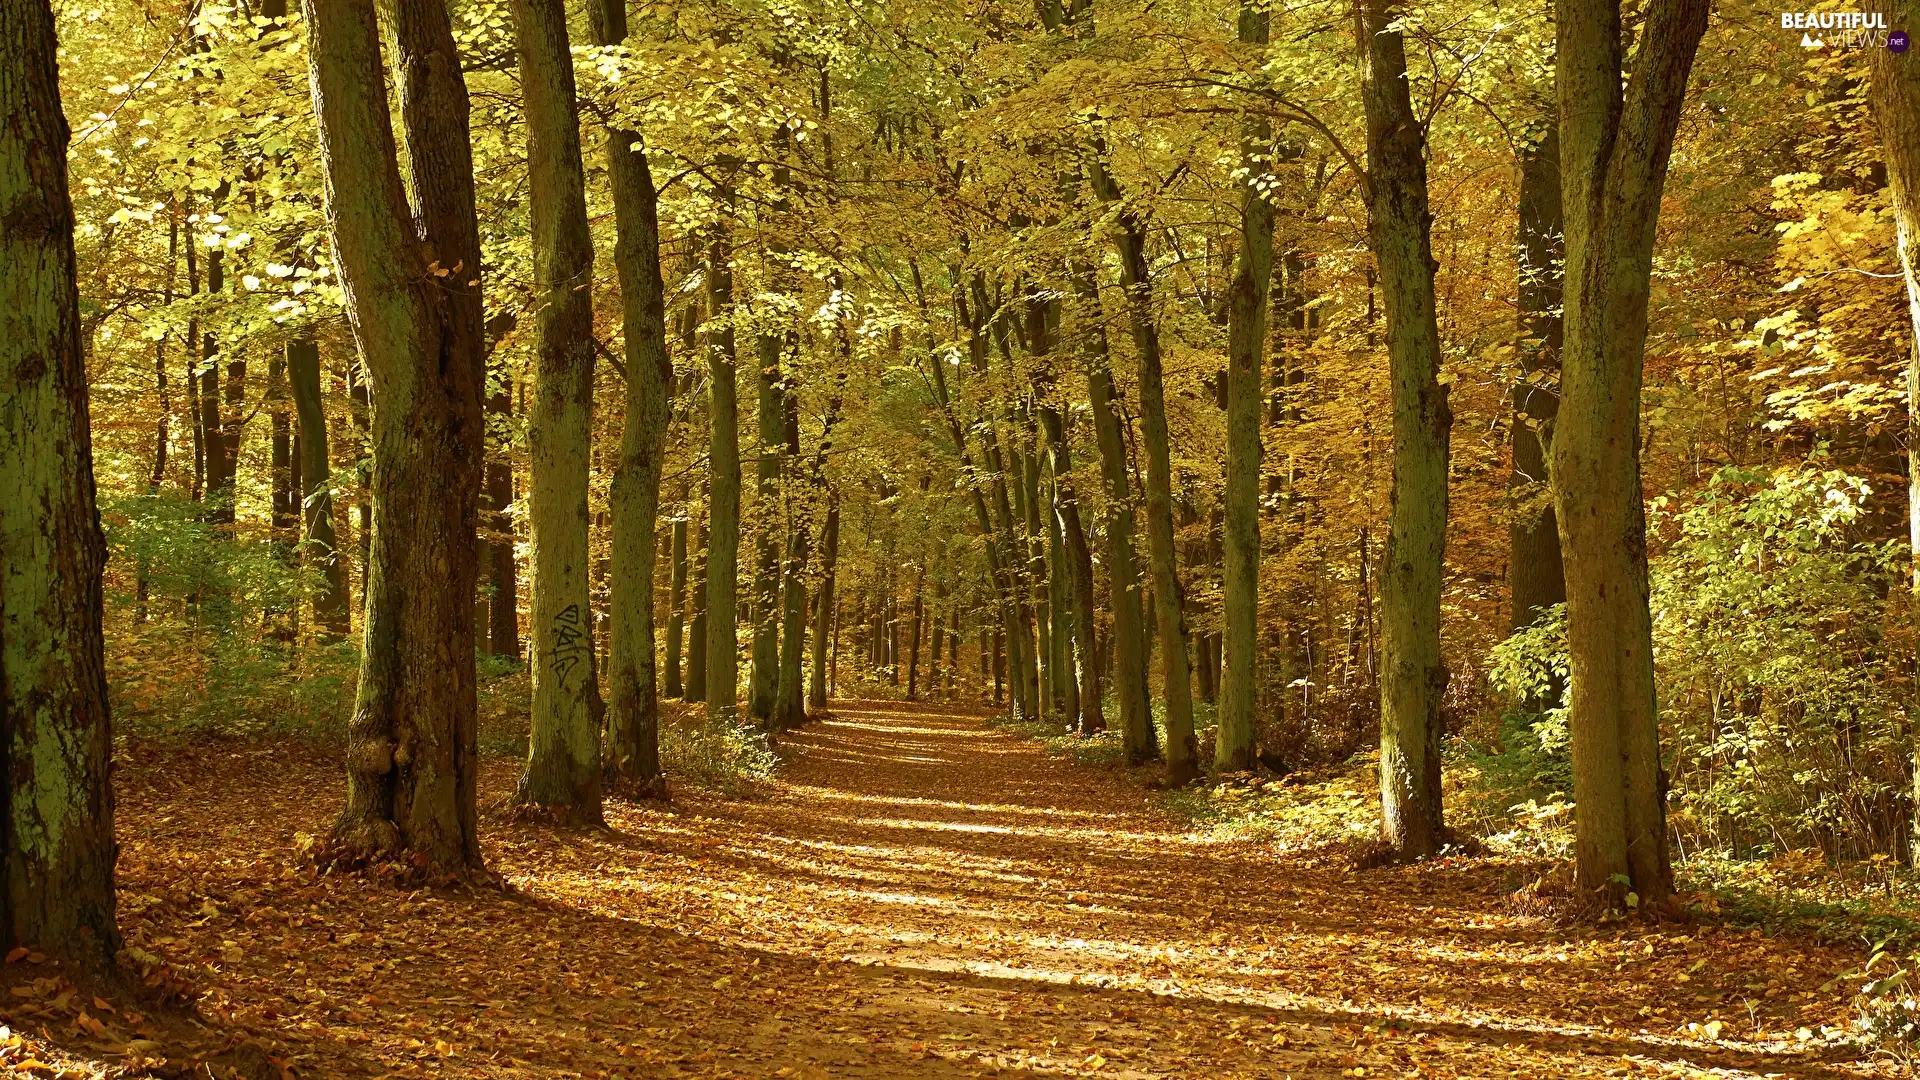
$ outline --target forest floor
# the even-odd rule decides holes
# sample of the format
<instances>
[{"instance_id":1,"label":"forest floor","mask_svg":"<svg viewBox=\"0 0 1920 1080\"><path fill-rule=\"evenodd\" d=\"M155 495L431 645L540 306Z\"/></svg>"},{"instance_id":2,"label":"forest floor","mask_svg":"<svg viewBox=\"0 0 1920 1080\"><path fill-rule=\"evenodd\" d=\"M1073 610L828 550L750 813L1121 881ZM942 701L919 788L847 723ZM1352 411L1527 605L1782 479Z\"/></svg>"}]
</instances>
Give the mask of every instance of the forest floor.
<instances>
[{"instance_id":1,"label":"forest floor","mask_svg":"<svg viewBox=\"0 0 1920 1080\"><path fill-rule=\"evenodd\" d=\"M605 833L507 823L503 807L519 763L488 758L482 782L484 849L510 890L405 890L358 875L319 876L298 864L298 835L325 833L343 782L334 756L275 744L201 743L142 750L120 771L122 921L132 945L166 960L193 1013L133 1015L23 958L0 969L11 995L0 995L0 1069L43 1076L554 1077L1294 1077L1859 1076L1873 1069L1795 1032L1844 1022L1856 950L1704 926L1566 925L1516 912L1506 901L1526 869L1469 858L1370 872L1191 834L1127 773L1075 764L953 709L842 702L833 718L786 739L778 778L737 799L678 791L668 805L610 801Z\"/></svg>"}]
</instances>

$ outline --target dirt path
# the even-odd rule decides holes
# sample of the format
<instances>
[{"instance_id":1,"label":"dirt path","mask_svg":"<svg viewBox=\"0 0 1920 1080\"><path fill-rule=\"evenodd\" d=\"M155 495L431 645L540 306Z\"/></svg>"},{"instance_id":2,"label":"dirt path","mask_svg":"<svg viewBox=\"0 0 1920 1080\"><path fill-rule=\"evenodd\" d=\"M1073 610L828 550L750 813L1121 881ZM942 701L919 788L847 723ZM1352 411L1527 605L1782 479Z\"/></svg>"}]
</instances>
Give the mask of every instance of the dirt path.
<instances>
[{"instance_id":1,"label":"dirt path","mask_svg":"<svg viewBox=\"0 0 1920 1080\"><path fill-rule=\"evenodd\" d=\"M778 783L747 801L681 794L670 808L612 803L609 833L586 835L486 820L487 855L518 895L405 892L351 877L316 878L289 865L295 833L324 831L340 785L334 763L250 748L153 763L122 798L127 926L136 942L186 964L207 1014L264 1043L298 1076L571 1077L1307 1077L1840 1076L1855 1071L1794 1053L1793 1032L1843 1013L1842 990L1817 989L1858 957L1839 951L1709 931L1566 931L1506 912L1507 870L1474 863L1356 874L1279 859L1257 845L1212 843L1185 834L1128 778L1062 761L971 716L844 702L834 720L793 736ZM516 763L490 762L482 800L505 797ZM1716 1021L1717 1044L1683 1027Z\"/></svg>"}]
</instances>

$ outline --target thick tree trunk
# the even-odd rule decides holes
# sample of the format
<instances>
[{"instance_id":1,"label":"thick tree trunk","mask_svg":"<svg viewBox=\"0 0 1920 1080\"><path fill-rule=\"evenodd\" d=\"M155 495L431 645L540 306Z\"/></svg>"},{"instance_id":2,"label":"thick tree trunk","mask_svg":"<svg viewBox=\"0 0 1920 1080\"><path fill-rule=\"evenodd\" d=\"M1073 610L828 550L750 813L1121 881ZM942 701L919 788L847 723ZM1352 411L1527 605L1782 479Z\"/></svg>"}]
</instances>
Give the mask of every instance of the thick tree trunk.
<instances>
[{"instance_id":1,"label":"thick tree trunk","mask_svg":"<svg viewBox=\"0 0 1920 1080\"><path fill-rule=\"evenodd\" d=\"M96 503L67 159L69 130L61 108L52 7L40 0L0 0L0 222L0 311L5 313L0 349L0 504L0 791L0 945L29 944L62 952L88 967L109 965L118 945L115 915L112 749L102 634L102 572L107 555Z\"/></svg>"},{"instance_id":2,"label":"thick tree trunk","mask_svg":"<svg viewBox=\"0 0 1920 1080\"><path fill-rule=\"evenodd\" d=\"M1522 149L1518 238L1519 359L1522 372L1513 389L1510 494L1515 506L1509 533L1510 634L1531 625L1543 610L1566 601L1564 570L1546 465L1546 445L1557 410L1560 352L1563 344L1562 301L1564 212L1561 197L1558 126L1549 126L1543 136Z\"/></svg>"},{"instance_id":3,"label":"thick tree trunk","mask_svg":"<svg viewBox=\"0 0 1920 1080\"><path fill-rule=\"evenodd\" d=\"M609 763L621 780L642 792L658 792L663 781L658 747L659 697L655 663L654 585L661 476L670 412L672 365L667 346L657 195L646 154L635 132L609 128L605 145L614 202L616 234L615 260L623 301L626 401L621 448L610 495L612 561L610 695L607 729ZM628 33L624 0L592 0L589 8L595 43L603 48L621 43ZM674 522L675 604L685 585L685 520ZM672 692L679 692L677 607L668 659Z\"/></svg>"},{"instance_id":4,"label":"thick tree trunk","mask_svg":"<svg viewBox=\"0 0 1920 1080\"><path fill-rule=\"evenodd\" d=\"M1260 545L1259 508L1263 450L1261 434L1262 375L1272 264L1274 209L1261 192L1272 155L1272 132L1266 120L1248 119L1243 124L1241 153L1249 177L1241 193L1241 242L1229 299L1229 365L1226 375L1227 457L1223 495L1222 630L1215 768L1221 771L1244 771L1253 768L1257 753L1255 717ZM1269 14L1263 6L1244 3L1239 16L1238 37L1243 43L1266 44L1269 36Z\"/></svg>"},{"instance_id":5,"label":"thick tree trunk","mask_svg":"<svg viewBox=\"0 0 1920 1080\"><path fill-rule=\"evenodd\" d=\"M1095 168L1095 186L1102 198L1118 206L1116 238L1120 254L1120 269L1137 359L1141 432L1146 458L1146 505L1149 563L1155 599L1151 606L1159 644L1167 735L1166 780L1171 787L1181 787L1198 777L1197 744L1193 726L1191 679L1184 614L1184 594L1178 575L1174 530L1169 436L1166 415L1163 367L1148 255L1146 222L1122 200L1118 187L1102 169Z\"/></svg>"},{"instance_id":6,"label":"thick tree trunk","mask_svg":"<svg viewBox=\"0 0 1920 1080\"><path fill-rule=\"evenodd\" d=\"M707 268L709 317L714 323L706 342L710 377L709 534L706 564L706 704L709 718L732 722L738 710L737 586L741 483L739 446L735 336L731 321L733 313L731 254L725 233L718 231L708 245Z\"/></svg>"},{"instance_id":7,"label":"thick tree trunk","mask_svg":"<svg viewBox=\"0 0 1920 1080\"><path fill-rule=\"evenodd\" d=\"M830 502L824 530L822 577L815 603L814 625L807 705L811 713L827 709L831 691L828 660L828 643L833 628L832 621L837 610L835 593L840 515L837 499Z\"/></svg>"},{"instance_id":8,"label":"thick tree trunk","mask_svg":"<svg viewBox=\"0 0 1920 1080\"><path fill-rule=\"evenodd\" d=\"M1114 682L1125 753L1130 764L1142 764L1159 758L1160 752L1147 701L1146 661L1140 590L1134 547L1134 524L1125 440L1115 400L1116 396L1096 286L1090 269L1082 268L1079 274L1086 329L1084 349L1090 402L1106 495L1107 568L1109 584L1109 606L1113 614Z\"/></svg>"},{"instance_id":9,"label":"thick tree trunk","mask_svg":"<svg viewBox=\"0 0 1920 1080\"><path fill-rule=\"evenodd\" d=\"M1369 235L1384 295L1393 403L1394 463L1387 565L1382 590L1386 681L1382 691L1381 766L1384 841L1400 859L1432 856L1443 841L1440 746L1447 674L1441 654L1440 609L1447 517L1450 414L1445 389L1439 382L1440 348L1436 315L1423 129L1412 108L1402 33L1393 25L1400 13L1393 0L1363 0L1361 25L1368 78L1364 93L1367 117Z\"/></svg>"},{"instance_id":10,"label":"thick tree trunk","mask_svg":"<svg viewBox=\"0 0 1920 1080\"><path fill-rule=\"evenodd\" d=\"M411 214L401 183L380 62L380 38L371 7L346 0L306 0L309 65L333 240L350 317L371 382L373 413L372 523L361 678L348 736L348 797L333 834L343 859L409 853L451 871L479 865L475 804L477 703L474 668L475 509L484 452L479 272L465 93L445 11L438 0L399 0L396 12L398 86L418 204ZM437 251L444 279L427 260L427 250Z\"/></svg>"},{"instance_id":11,"label":"thick tree trunk","mask_svg":"<svg viewBox=\"0 0 1920 1080\"><path fill-rule=\"evenodd\" d=\"M1909 414L1907 431L1910 551L1914 553L1909 579L1915 595L1915 611L1920 613L1920 65L1911 54L1901 55L1881 48L1875 52L1871 96L1886 161L1896 224L1898 252L1909 300L1909 361L1908 368ZM1889 14L1888 27L1915 32L1920 29L1920 5L1913 0L1881 0L1876 9ZM1920 853L1920 811L1915 811L1912 850ZM1920 768L1915 768L1915 794L1920 797ZM1915 743L1914 760L1920 764L1920 743Z\"/></svg>"},{"instance_id":12,"label":"thick tree trunk","mask_svg":"<svg viewBox=\"0 0 1920 1080\"><path fill-rule=\"evenodd\" d=\"M574 77L565 13L561 0L514 0L518 61L525 102L536 317L533 408L529 418L530 476L532 711L528 759L515 796L517 803L561 811L583 825L602 821L600 711L594 645L589 556L589 484L595 351L591 286L594 255L588 223ZM651 531L641 543L651 552Z\"/></svg>"},{"instance_id":13,"label":"thick tree trunk","mask_svg":"<svg viewBox=\"0 0 1920 1080\"><path fill-rule=\"evenodd\" d=\"M325 640L337 640L350 632L350 612L345 563L339 552L332 497L328 437L320 379L320 356L318 343L308 336L290 346L287 353L289 381L298 422L306 562L320 571L321 583L313 597L314 617Z\"/></svg>"},{"instance_id":14,"label":"thick tree trunk","mask_svg":"<svg viewBox=\"0 0 1920 1080\"><path fill-rule=\"evenodd\" d=\"M1659 756L1647 575L1645 513L1639 467L1640 394L1652 255L1660 198L1690 69L1707 20L1709 0L1656 0L1648 9L1629 85L1622 91L1623 35L1618 0L1561 0L1557 13L1557 89L1560 109L1561 168L1566 220L1565 341L1561 400L1551 453L1555 506L1566 567L1571 684L1569 725L1575 789L1577 882L1581 890L1623 900L1629 889L1643 905L1664 906L1673 890L1665 820L1665 783Z\"/></svg>"}]
</instances>

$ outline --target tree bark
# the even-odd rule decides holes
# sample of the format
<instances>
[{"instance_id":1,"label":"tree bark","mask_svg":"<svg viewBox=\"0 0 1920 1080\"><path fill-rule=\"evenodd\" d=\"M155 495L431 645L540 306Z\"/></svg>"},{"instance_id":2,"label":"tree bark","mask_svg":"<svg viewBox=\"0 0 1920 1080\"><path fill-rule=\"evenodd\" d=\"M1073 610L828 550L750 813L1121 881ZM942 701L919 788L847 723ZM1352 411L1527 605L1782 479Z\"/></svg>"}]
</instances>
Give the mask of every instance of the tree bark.
<instances>
[{"instance_id":1,"label":"tree bark","mask_svg":"<svg viewBox=\"0 0 1920 1080\"><path fill-rule=\"evenodd\" d=\"M1509 529L1510 634L1533 624L1542 611L1566 600L1564 568L1546 468L1546 446L1557 410L1560 354L1563 343L1562 306L1564 212L1561 197L1558 127L1551 124L1540 138L1522 148L1519 200L1518 279L1520 377L1513 387L1510 497L1516 505Z\"/></svg>"},{"instance_id":2,"label":"tree bark","mask_svg":"<svg viewBox=\"0 0 1920 1080\"><path fill-rule=\"evenodd\" d=\"M770 730L774 730L779 661L779 633L782 613L781 588L780 496L784 434L784 391L781 371L784 340L779 333L762 333L756 338L757 432L755 521L757 561L751 599L753 622L748 697L749 717Z\"/></svg>"},{"instance_id":3,"label":"tree bark","mask_svg":"<svg viewBox=\"0 0 1920 1080\"><path fill-rule=\"evenodd\" d=\"M1272 274L1274 210L1260 187L1270 181L1272 130L1264 119L1249 118L1243 122L1241 154L1248 176L1241 194L1241 242L1229 299L1229 367L1226 375L1227 457L1223 495L1222 634L1215 768L1221 771L1249 771L1257 756L1255 717L1260 545L1259 510L1263 449L1261 434L1263 352L1267 334L1268 295ZM1269 40L1270 18L1265 7L1247 2L1239 13L1238 38L1243 43L1262 45Z\"/></svg>"},{"instance_id":4,"label":"tree bark","mask_svg":"<svg viewBox=\"0 0 1920 1080\"><path fill-rule=\"evenodd\" d=\"M662 780L658 743L659 693L655 664L654 584L660 485L670 411L673 371L667 345L657 195L647 156L635 132L618 128L607 130L606 154L616 219L615 261L621 288L626 361L626 407L621 448L610 498L612 546L610 709L607 722L610 765L623 781L648 794L659 790ZM595 43L603 47L619 44L628 33L624 0L592 0L589 8ZM674 522L676 602L685 585L685 519ZM671 691L679 692L678 615L676 607L669 656Z\"/></svg>"},{"instance_id":5,"label":"tree bark","mask_svg":"<svg viewBox=\"0 0 1920 1080\"><path fill-rule=\"evenodd\" d=\"M1140 418L1146 461L1145 483L1149 562L1154 594L1152 616L1158 633L1168 744L1166 750L1166 779L1170 787L1181 787L1198 777L1197 744L1193 726L1191 678L1184 612L1184 593L1179 579L1174 534L1169 436L1166 415L1163 365L1148 257L1146 223L1122 198L1117 184L1097 164L1094 172L1095 188L1102 198L1118 207L1116 239L1120 254L1120 270L1138 366Z\"/></svg>"},{"instance_id":6,"label":"tree bark","mask_svg":"<svg viewBox=\"0 0 1920 1080\"><path fill-rule=\"evenodd\" d=\"M115 921L112 744L102 637L102 573L107 554L96 503L67 158L70 133L61 108L54 15L44 0L0 0L0 223L0 456L0 655L0 775L0 945L30 944L64 953L87 968L108 966L119 944Z\"/></svg>"},{"instance_id":7,"label":"tree bark","mask_svg":"<svg viewBox=\"0 0 1920 1080\"><path fill-rule=\"evenodd\" d=\"M1072 722L1079 734L1090 735L1107 729L1098 678L1095 637L1097 603L1090 547L1082 523L1077 492L1073 479L1070 449L1063 416L1050 406L1041 409L1041 422L1048 442L1051 473L1054 479L1054 514L1062 538L1064 561L1055 574L1064 579L1070 611L1070 630L1077 711Z\"/></svg>"},{"instance_id":8,"label":"tree bark","mask_svg":"<svg viewBox=\"0 0 1920 1080\"><path fill-rule=\"evenodd\" d=\"M1423 130L1411 104L1402 33L1393 24L1400 14L1394 0L1362 0L1361 27L1367 74L1364 95L1367 116L1369 236L1383 289L1393 401L1394 462L1387 564L1382 587L1385 680L1382 693L1381 772L1384 841L1398 859L1418 859L1434 854L1443 840L1440 745L1447 674L1441 654L1440 609L1447 517L1450 414L1445 388L1438 381L1440 359Z\"/></svg>"},{"instance_id":9,"label":"tree bark","mask_svg":"<svg viewBox=\"0 0 1920 1080\"><path fill-rule=\"evenodd\" d=\"M562 0L513 0L520 77L525 103L536 317L533 409L529 418L530 476L532 711L528 759L514 801L561 812L583 825L602 822L600 712L593 634L589 556L589 487L595 347L591 288L594 255L588 222L574 73ZM650 530L642 543L651 552Z\"/></svg>"},{"instance_id":10,"label":"tree bark","mask_svg":"<svg viewBox=\"0 0 1920 1080\"><path fill-rule=\"evenodd\" d=\"M320 356L318 343L308 336L288 347L287 357L289 381L298 423L306 563L320 570L321 583L313 598L314 616L325 641L339 640L351 630L345 560L340 556L333 512L328 437L320 379Z\"/></svg>"},{"instance_id":11,"label":"tree bark","mask_svg":"<svg viewBox=\"0 0 1920 1080\"><path fill-rule=\"evenodd\" d=\"M710 379L709 419L710 425L709 462L710 497L708 552L706 562L706 704L709 718L732 723L738 711L737 589L741 483L739 446L735 336L731 322L733 311L731 255L725 231L717 231L709 244L707 269L710 327L707 344Z\"/></svg>"},{"instance_id":12,"label":"tree bark","mask_svg":"<svg viewBox=\"0 0 1920 1080\"><path fill-rule=\"evenodd\" d=\"M1091 269L1082 267L1078 274L1086 328L1084 350L1090 403L1106 494L1107 569L1109 584L1109 606L1113 615L1113 682L1120 714L1124 751L1130 764L1144 764L1161 756L1147 701L1145 641L1143 630L1140 588L1135 559L1133 513L1124 435L1117 409L1100 301Z\"/></svg>"},{"instance_id":13,"label":"tree bark","mask_svg":"<svg viewBox=\"0 0 1920 1080\"><path fill-rule=\"evenodd\" d=\"M1875 52L1870 95L1884 150L1896 224L1898 253L1909 300L1908 432L1909 537L1913 561L1909 572L1916 612L1920 612L1920 65L1914 57L1880 49ZM1881 0L1876 9L1889 14L1888 27L1920 33L1920 5L1913 0ZM1914 814L1912 850L1920 851L1920 810ZM1915 769L1915 795L1920 797L1920 769ZM1920 763L1919 742L1913 752L1915 763Z\"/></svg>"},{"instance_id":14,"label":"tree bark","mask_svg":"<svg viewBox=\"0 0 1920 1080\"><path fill-rule=\"evenodd\" d=\"M693 560L690 572L688 638L683 701L705 703L708 682L706 657L707 645L706 599L708 594L706 565L708 544L706 523L702 521L696 531Z\"/></svg>"},{"instance_id":15,"label":"tree bark","mask_svg":"<svg viewBox=\"0 0 1920 1080\"><path fill-rule=\"evenodd\" d=\"M475 806L477 705L474 666L475 507L484 452L478 248L464 90L444 9L437 0L400 0L396 9L397 77L418 204L410 215L400 177L380 63L380 39L371 6L347 0L305 0L310 74L333 240L350 319L368 372L373 409L372 523L360 687L349 730L347 803L334 829L335 846L346 860L409 853L452 872L480 865ZM427 251L437 251L440 269L461 268L447 280L435 275Z\"/></svg>"},{"instance_id":16,"label":"tree bark","mask_svg":"<svg viewBox=\"0 0 1920 1080\"><path fill-rule=\"evenodd\" d=\"M684 697L684 685L682 679L685 632L685 612L688 582L688 524L683 507L682 513L674 519L671 529L671 562L663 692L667 697L680 698Z\"/></svg>"},{"instance_id":17,"label":"tree bark","mask_svg":"<svg viewBox=\"0 0 1920 1080\"><path fill-rule=\"evenodd\" d=\"M1566 568L1571 685L1569 727L1575 791L1577 884L1583 890L1623 901L1630 890L1642 905L1664 906L1673 890L1665 820L1665 780L1660 764L1648 594L1645 512L1639 468L1639 409L1652 253L1660 198L1693 58L1707 22L1709 0L1657 0L1648 7L1630 80L1623 93L1622 19L1617 0L1561 0L1556 16L1562 183L1566 220L1565 341L1561 400L1551 454L1555 506Z\"/></svg>"},{"instance_id":18,"label":"tree bark","mask_svg":"<svg viewBox=\"0 0 1920 1080\"><path fill-rule=\"evenodd\" d=\"M822 560L822 578L815 603L814 624L807 706L810 711L824 711L828 705L832 688L829 684L828 646L837 601L835 595L840 515L838 500L830 501L824 530Z\"/></svg>"}]
</instances>

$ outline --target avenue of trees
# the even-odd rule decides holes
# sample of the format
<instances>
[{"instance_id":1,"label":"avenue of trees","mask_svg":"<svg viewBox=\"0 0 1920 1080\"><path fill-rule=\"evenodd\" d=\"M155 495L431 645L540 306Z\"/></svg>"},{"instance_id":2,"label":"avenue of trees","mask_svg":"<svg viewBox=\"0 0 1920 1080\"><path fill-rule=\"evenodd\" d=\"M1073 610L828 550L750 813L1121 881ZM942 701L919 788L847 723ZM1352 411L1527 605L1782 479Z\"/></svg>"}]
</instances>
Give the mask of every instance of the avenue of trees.
<instances>
[{"instance_id":1,"label":"avenue of trees","mask_svg":"<svg viewBox=\"0 0 1920 1080\"><path fill-rule=\"evenodd\" d=\"M475 798L486 694L515 693L527 736L515 812L593 826L608 798L660 795L674 724L774 741L845 695L991 701L1024 721L1117 743L1165 787L1252 769L1293 771L1378 751L1381 860L1425 859L1455 843L1444 765L1497 760L1521 789L1572 797L1577 890L1608 908L1665 906L1674 890L1673 841L1746 852L1774 842L1910 858L1917 775L1910 708L1920 489L1908 500L1920 315L1920 60L1879 47L1807 50L1735 0L1506 0L790 2L713 0L629 9L622 0L216 0L82 6L0 0L0 858L0 938L102 957L114 950L112 727L309 711L344 735L345 787L324 858L346 865L404 858L457 876L485 865ZM1915 0L1890 0L1889 25L1920 29Z\"/></svg>"}]
</instances>

